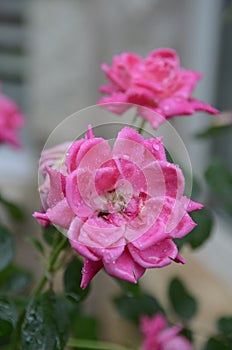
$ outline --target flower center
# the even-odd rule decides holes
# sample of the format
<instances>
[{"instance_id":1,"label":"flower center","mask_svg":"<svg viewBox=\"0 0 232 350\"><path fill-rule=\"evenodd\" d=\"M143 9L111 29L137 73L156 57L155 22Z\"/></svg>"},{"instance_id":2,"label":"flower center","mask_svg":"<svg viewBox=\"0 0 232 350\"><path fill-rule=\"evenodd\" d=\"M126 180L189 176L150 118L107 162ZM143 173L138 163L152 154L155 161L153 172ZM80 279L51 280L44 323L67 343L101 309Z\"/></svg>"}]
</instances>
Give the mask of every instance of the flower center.
<instances>
[{"instance_id":1,"label":"flower center","mask_svg":"<svg viewBox=\"0 0 232 350\"><path fill-rule=\"evenodd\" d=\"M104 195L104 199L105 203L104 210L99 211L98 217L103 217L105 220L115 224L122 223L122 220L130 221L134 219L140 212L143 206L146 195L142 193L138 194L134 194L134 191L129 181L123 179L118 181L116 185L114 190L108 192Z\"/></svg>"}]
</instances>

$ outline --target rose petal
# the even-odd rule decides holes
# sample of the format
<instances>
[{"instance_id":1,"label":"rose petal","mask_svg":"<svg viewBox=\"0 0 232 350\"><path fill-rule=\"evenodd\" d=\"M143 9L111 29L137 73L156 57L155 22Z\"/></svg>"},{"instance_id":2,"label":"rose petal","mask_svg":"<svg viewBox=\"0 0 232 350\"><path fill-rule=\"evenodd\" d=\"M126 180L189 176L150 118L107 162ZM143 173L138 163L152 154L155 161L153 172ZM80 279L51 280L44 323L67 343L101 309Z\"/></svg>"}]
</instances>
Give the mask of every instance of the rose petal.
<instances>
[{"instance_id":1,"label":"rose petal","mask_svg":"<svg viewBox=\"0 0 232 350\"><path fill-rule=\"evenodd\" d=\"M104 266L108 274L110 275L121 279L132 283L136 283L140 277L144 274L145 270L146 269L142 267L135 262L127 250L126 249L123 253L116 261L109 263L104 262Z\"/></svg>"},{"instance_id":2,"label":"rose petal","mask_svg":"<svg viewBox=\"0 0 232 350\"><path fill-rule=\"evenodd\" d=\"M97 273L103 266L103 265L101 261L92 261L88 259L85 259L84 266L82 272L82 278L80 287L83 289L85 289L89 283Z\"/></svg>"},{"instance_id":3,"label":"rose petal","mask_svg":"<svg viewBox=\"0 0 232 350\"><path fill-rule=\"evenodd\" d=\"M133 244L129 244L128 247L130 253L132 257L137 263L145 268L162 267L170 264L171 263L170 258L174 259L177 255L178 251L176 246L172 240L168 239L165 240L155 244L154 245L143 250L140 250L136 248Z\"/></svg>"}]
</instances>

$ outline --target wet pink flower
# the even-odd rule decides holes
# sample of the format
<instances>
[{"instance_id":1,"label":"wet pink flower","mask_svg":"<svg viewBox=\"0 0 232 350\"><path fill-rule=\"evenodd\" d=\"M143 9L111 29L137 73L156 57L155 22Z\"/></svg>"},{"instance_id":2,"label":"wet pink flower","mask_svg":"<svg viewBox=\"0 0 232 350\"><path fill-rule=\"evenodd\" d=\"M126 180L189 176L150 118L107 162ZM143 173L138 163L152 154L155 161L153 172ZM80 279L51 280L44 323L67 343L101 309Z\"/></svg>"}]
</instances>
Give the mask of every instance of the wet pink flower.
<instances>
[{"instance_id":1,"label":"wet pink flower","mask_svg":"<svg viewBox=\"0 0 232 350\"><path fill-rule=\"evenodd\" d=\"M109 96L104 97L99 100L99 104L106 104L104 107L120 115L132 106L127 103L138 104L137 113L150 123L154 129L155 129L168 118L183 115L190 115L198 111L204 111L216 115L218 111L212 107L191 97L191 95L197 83L200 79L202 75L197 72L181 68L179 64L179 59L176 53L173 49L165 48L155 50L149 54L147 58L143 59L138 55L131 53L123 53L118 56L114 56L112 65L111 67L106 64L102 64L102 69L105 73L110 85L101 86L100 90ZM149 107L147 108L142 108L138 106Z\"/></svg>"},{"instance_id":2,"label":"wet pink flower","mask_svg":"<svg viewBox=\"0 0 232 350\"><path fill-rule=\"evenodd\" d=\"M179 256L178 250L172 239L184 237L196 226L187 212L203 208L201 204L195 203L184 196L184 177L179 167L167 161L164 147L160 138L145 139L133 129L126 127L120 131L112 149L107 141L102 138L95 138L90 128L85 138L74 142L68 151L66 158L66 174L51 168L46 168L50 178L50 187L47 199L48 208L45 213L34 213L35 217L40 220L46 220L67 230L67 235L73 248L85 258L81 287L85 288L97 272L104 267L108 274L127 281L135 283L144 273L147 268L162 267L170 264L172 260L184 263L183 258Z\"/></svg>"},{"instance_id":3,"label":"wet pink flower","mask_svg":"<svg viewBox=\"0 0 232 350\"><path fill-rule=\"evenodd\" d=\"M8 143L14 146L15 147L20 147L20 144L17 133L18 129L22 127L24 124L25 120L18 107L10 98L4 95L0 92L0 143Z\"/></svg>"},{"instance_id":4,"label":"wet pink flower","mask_svg":"<svg viewBox=\"0 0 232 350\"><path fill-rule=\"evenodd\" d=\"M179 334L182 329L182 326L169 326L165 318L162 314L156 314L154 317L150 318L146 316L142 316L140 324L141 330L144 336L144 339L141 350L191 350L192 348L191 343L186 338Z\"/></svg>"}]
</instances>

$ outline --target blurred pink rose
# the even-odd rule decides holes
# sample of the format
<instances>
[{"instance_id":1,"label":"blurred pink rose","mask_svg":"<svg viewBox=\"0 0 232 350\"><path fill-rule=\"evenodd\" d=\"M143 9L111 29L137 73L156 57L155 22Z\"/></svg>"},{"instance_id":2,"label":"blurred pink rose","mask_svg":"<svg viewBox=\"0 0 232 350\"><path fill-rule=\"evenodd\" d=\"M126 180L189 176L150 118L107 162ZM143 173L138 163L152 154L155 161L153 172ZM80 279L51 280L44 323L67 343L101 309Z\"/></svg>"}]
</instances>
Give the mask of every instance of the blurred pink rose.
<instances>
[{"instance_id":1,"label":"blurred pink rose","mask_svg":"<svg viewBox=\"0 0 232 350\"><path fill-rule=\"evenodd\" d=\"M170 327L167 322L165 318L162 314L156 314L154 317L150 318L146 316L142 316L140 324L141 330L144 336L144 339L141 350L191 350L192 348L191 343L186 338L179 334L183 327L178 326L174 326Z\"/></svg>"},{"instance_id":2,"label":"blurred pink rose","mask_svg":"<svg viewBox=\"0 0 232 350\"><path fill-rule=\"evenodd\" d=\"M25 121L24 117L21 113L17 105L8 97L4 95L0 92L0 143L8 143L14 146L15 147L20 147L20 144L17 133L18 129L22 127L24 125Z\"/></svg>"},{"instance_id":3,"label":"blurred pink rose","mask_svg":"<svg viewBox=\"0 0 232 350\"><path fill-rule=\"evenodd\" d=\"M182 115L190 115L198 111L204 111L213 114L219 113L213 107L190 97L197 83L201 77L199 73L181 68L179 64L179 58L174 50L167 48L163 48L155 50L149 54L147 58L143 59L138 55L130 53L123 53L118 56L114 56L111 68L106 64L102 64L102 69L105 73L110 85L101 86L100 91L110 96L100 98L99 104L109 104L104 106L106 108L117 114L121 114L131 107L125 103L131 103L149 108L137 107L137 113L150 123L155 130L167 118Z\"/></svg>"},{"instance_id":4,"label":"blurred pink rose","mask_svg":"<svg viewBox=\"0 0 232 350\"><path fill-rule=\"evenodd\" d=\"M81 287L85 288L97 272L104 267L108 274L127 281L135 283L144 273L146 268L161 267L168 265L173 260L177 262L183 262L172 239L184 237L196 226L187 212L203 208L201 204L196 203L183 196L184 186L184 177L178 166L167 162L164 147L160 138L145 139L133 129L126 127L120 131L112 149L107 141L102 138L95 138L90 128L85 139L74 142L67 152L66 165L67 174L51 168L47 168L50 178L50 187L47 201L48 207L45 214L37 213L33 215L40 220L47 220L54 224L66 229L68 237L73 248L85 258Z\"/></svg>"}]
</instances>

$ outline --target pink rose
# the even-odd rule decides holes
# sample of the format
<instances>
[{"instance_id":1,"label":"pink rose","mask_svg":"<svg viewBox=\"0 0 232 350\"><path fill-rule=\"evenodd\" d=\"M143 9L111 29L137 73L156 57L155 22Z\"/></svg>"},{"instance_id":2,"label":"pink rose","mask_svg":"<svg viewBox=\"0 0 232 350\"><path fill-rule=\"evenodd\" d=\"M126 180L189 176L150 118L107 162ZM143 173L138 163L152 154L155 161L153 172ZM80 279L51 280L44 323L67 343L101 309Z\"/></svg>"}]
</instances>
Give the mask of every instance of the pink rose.
<instances>
[{"instance_id":1,"label":"pink rose","mask_svg":"<svg viewBox=\"0 0 232 350\"><path fill-rule=\"evenodd\" d=\"M0 93L0 143L8 143L14 146L15 147L20 147L20 144L17 133L18 129L22 127L25 121L24 117L21 113L18 107L15 103L15 102L6 96Z\"/></svg>"},{"instance_id":2,"label":"pink rose","mask_svg":"<svg viewBox=\"0 0 232 350\"><path fill-rule=\"evenodd\" d=\"M190 97L197 83L201 77L199 73L181 68L179 64L179 59L175 51L171 49L166 48L155 50L149 54L147 58L143 59L138 55L130 53L123 53L113 58L113 63L111 67L106 64L102 64L102 69L105 73L110 85L101 86L100 91L110 96L100 98L99 104L109 104L104 107L120 115L132 106L125 104L130 103L145 107L149 107L149 109L145 108L137 107L137 113L150 123L155 130L165 119L180 115L190 115L198 111L204 111L216 115L218 111L209 105Z\"/></svg>"},{"instance_id":3,"label":"pink rose","mask_svg":"<svg viewBox=\"0 0 232 350\"><path fill-rule=\"evenodd\" d=\"M191 350L192 348L191 343L186 338L179 334L183 327L178 326L174 326L170 327L162 314L157 314L152 318L145 316L141 317L140 327L145 339L144 340L141 350Z\"/></svg>"},{"instance_id":4,"label":"pink rose","mask_svg":"<svg viewBox=\"0 0 232 350\"><path fill-rule=\"evenodd\" d=\"M133 129L126 127L120 131L112 149L107 141L102 138L95 138L90 128L85 139L74 142L68 151L66 158L66 173L49 168L50 186L47 202L48 208L44 214L38 213L33 214L38 220L46 220L67 230L67 235L73 248L85 258L81 287L85 288L97 272L104 267L108 274L127 281L135 283L144 273L147 268L162 267L170 264L172 260L183 263L173 239L183 237L196 226L187 212L203 208L201 204L196 203L183 196L184 186L184 177L178 166L167 162L164 147L160 138L145 139Z\"/></svg>"}]
</instances>

